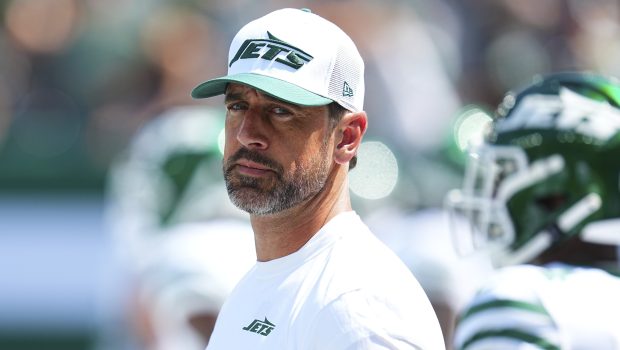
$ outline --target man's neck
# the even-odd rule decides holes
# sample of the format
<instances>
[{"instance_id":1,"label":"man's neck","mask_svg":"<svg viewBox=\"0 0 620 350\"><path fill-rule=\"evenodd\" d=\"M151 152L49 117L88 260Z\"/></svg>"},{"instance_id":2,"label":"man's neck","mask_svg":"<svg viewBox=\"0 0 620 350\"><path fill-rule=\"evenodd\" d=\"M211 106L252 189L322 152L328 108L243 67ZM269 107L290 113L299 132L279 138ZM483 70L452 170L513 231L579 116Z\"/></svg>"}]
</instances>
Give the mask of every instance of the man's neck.
<instances>
[{"instance_id":1,"label":"man's neck","mask_svg":"<svg viewBox=\"0 0 620 350\"><path fill-rule=\"evenodd\" d=\"M262 216L251 216L251 221L254 233L258 261L267 261L283 257L295 252L305 245L327 222L340 213L350 211L351 207L346 174L336 174L335 178L328 179L324 189L320 193L297 206L272 215Z\"/></svg>"}]
</instances>

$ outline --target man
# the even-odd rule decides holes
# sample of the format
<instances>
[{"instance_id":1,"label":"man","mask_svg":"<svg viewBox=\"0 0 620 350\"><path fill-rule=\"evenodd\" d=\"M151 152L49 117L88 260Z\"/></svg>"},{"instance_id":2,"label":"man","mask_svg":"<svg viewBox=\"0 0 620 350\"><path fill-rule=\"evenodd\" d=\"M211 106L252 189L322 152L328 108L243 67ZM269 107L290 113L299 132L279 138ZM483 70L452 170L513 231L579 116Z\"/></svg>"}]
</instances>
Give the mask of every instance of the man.
<instances>
[{"instance_id":1,"label":"man","mask_svg":"<svg viewBox=\"0 0 620 350\"><path fill-rule=\"evenodd\" d=\"M563 350L592 349L603 350L620 349L620 278L609 272L618 271L617 245L620 240L620 191L618 185L620 174L620 85L613 79L585 73L562 73L538 80L519 93L508 93L500 105L491 131L467 169L463 190L451 194L449 199L453 208L471 219L473 232L470 241L477 247L485 247L496 265L503 266L478 293L461 314L454 341L456 349L538 349Z\"/></svg>"},{"instance_id":2,"label":"man","mask_svg":"<svg viewBox=\"0 0 620 350\"><path fill-rule=\"evenodd\" d=\"M364 87L362 59L350 38L335 25L307 10L281 9L248 23L236 35L230 47L228 76L200 84L192 93L196 99L224 94L227 109L223 169L229 195L233 203L250 214L254 235L258 262L239 283L223 307L208 346L208 350L229 349L444 349L441 330L426 295L403 263L373 235L351 208L348 186L348 169L354 165L356 153L367 127L367 117L363 109Z\"/></svg>"}]
</instances>

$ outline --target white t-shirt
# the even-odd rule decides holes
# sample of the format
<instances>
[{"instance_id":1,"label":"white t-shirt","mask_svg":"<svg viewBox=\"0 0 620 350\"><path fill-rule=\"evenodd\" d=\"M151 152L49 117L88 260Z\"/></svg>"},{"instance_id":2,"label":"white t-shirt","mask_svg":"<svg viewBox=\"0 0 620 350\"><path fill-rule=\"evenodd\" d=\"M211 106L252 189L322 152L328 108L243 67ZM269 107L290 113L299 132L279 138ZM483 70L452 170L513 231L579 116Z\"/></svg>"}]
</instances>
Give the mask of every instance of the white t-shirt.
<instances>
[{"instance_id":1,"label":"white t-shirt","mask_svg":"<svg viewBox=\"0 0 620 350\"><path fill-rule=\"evenodd\" d=\"M508 350L540 349L561 350L620 350L620 278L599 269L576 267L558 264L544 267L525 265L502 268L477 295L463 312L455 333L454 349L477 350L497 349Z\"/></svg>"},{"instance_id":2,"label":"white t-shirt","mask_svg":"<svg viewBox=\"0 0 620 350\"><path fill-rule=\"evenodd\" d=\"M398 257L372 234L356 213L346 212L335 217L298 251L287 256L266 262L258 262L238 284L223 306L207 349L214 350L246 349L293 350L423 349L434 350L445 349L440 327L431 305L419 284Z\"/></svg>"}]
</instances>

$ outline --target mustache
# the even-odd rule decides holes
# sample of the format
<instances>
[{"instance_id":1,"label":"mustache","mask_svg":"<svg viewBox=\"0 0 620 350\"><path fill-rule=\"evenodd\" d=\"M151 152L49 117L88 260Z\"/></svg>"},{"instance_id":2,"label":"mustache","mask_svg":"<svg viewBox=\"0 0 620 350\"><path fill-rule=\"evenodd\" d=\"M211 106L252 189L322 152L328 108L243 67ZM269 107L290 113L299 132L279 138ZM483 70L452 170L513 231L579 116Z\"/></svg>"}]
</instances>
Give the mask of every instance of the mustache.
<instances>
[{"instance_id":1,"label":"mustache","mask_svg":"<svg viewBox=\"0 0 620 350\"><path fill-rule=\"evenodd\" d=\"M256 163L266 167L272 170L278 174L281 174L283 171L283 167L275 161L257 152L252 151L246 148L241 148L233 154L225 163L225 169L228 173L235 164L235 162L241 159L245 159Z\"/></svg>"}]
</instances>

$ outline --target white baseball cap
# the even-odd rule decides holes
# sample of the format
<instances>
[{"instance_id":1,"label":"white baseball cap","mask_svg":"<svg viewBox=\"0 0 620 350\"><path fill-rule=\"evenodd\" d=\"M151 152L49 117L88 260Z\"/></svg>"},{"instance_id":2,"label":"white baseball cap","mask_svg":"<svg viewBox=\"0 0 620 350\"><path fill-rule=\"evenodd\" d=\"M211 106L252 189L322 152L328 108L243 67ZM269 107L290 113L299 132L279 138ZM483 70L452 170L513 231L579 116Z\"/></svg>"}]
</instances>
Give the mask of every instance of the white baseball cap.
<instances>
[{"instance_id":1,"label":"white baseball cap","mask_svg":"<svg viewBox=\"0 0 620 350\"><path fill-rule=\"evenodd\" d=\"M224 94L228 83L232 82L248 85L276 98L291 103L304 106L320 106L335 102L353 112L363 111L364 90L364 63L355 45L347 34L334 24L306 9L293 9L287 8L272 12L245 25L234 37L229 50L229 64L227 76L206 81L195 88L192 92L193 98L204 98Z\"/></svg>"}]
</instances>

